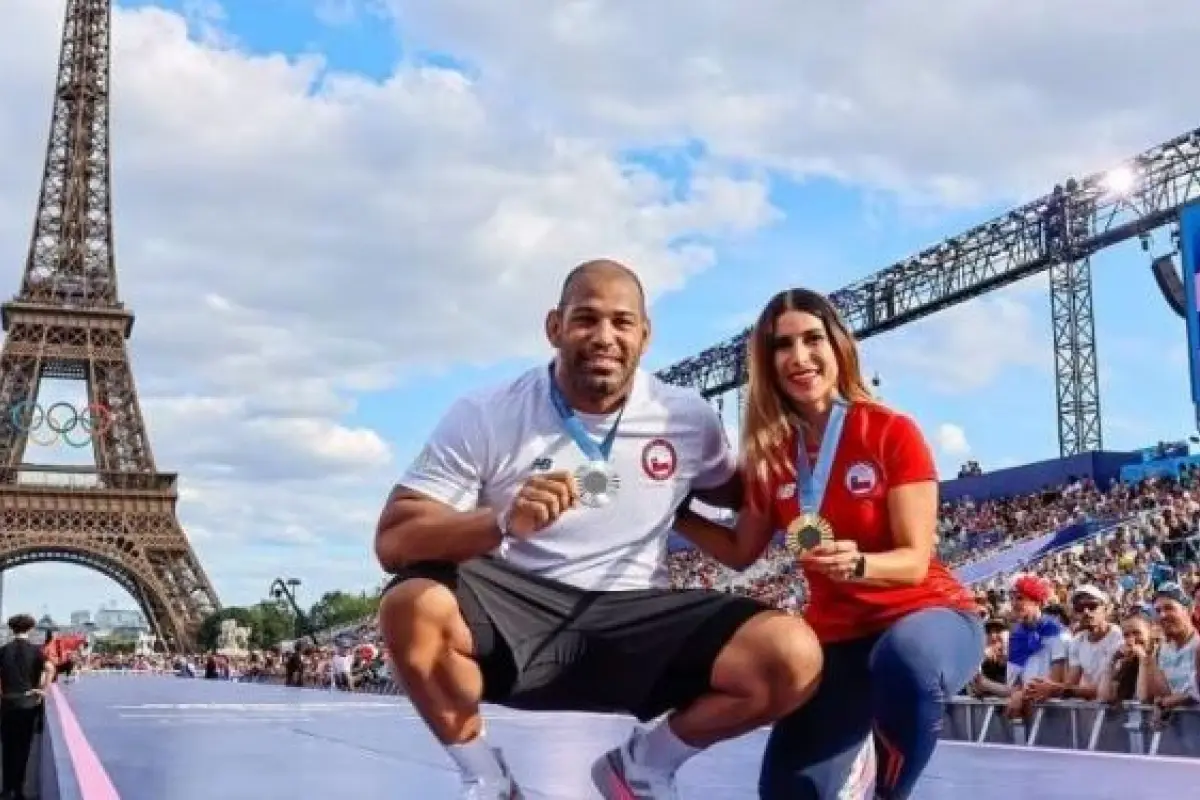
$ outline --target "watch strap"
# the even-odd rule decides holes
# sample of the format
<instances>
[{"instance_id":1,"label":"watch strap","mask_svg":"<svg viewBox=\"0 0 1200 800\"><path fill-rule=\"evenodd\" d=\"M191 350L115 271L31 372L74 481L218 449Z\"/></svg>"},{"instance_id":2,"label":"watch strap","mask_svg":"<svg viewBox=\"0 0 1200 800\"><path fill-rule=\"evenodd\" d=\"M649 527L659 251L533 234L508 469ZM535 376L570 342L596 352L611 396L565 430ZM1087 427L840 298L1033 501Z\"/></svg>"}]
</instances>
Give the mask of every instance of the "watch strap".
<instances>
[{"instance_id":1,"label":"watch strap","mask_svg":"<svg viewBox=\"0 0 1200 800\"><path fill-rule=\"evenodd\" d=\"M509 524L511 513L511 505L509 505L496 516L496 526L500 534L502 540L508 538L509 534Z\"/></svg>"}]
</instances>

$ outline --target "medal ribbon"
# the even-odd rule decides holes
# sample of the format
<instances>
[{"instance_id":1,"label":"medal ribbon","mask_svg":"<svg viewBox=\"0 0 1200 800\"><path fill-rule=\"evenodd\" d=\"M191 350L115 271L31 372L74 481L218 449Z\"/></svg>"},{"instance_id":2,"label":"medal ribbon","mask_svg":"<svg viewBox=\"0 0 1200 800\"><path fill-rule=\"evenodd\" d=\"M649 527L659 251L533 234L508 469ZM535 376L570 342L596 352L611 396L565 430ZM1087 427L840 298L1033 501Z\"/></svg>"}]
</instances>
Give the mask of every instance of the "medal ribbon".
<instances>
[{"instance_id":1,"label":"medal ribbon","mask_svg":"<svg viewBox=\"0 0 1200 800\"><path fill-rule=\"evenodd\" d=\"M623 405L612 427L602 441L596 441L588 432L581 421L567 402L555 380L552 363L550 367L550 399L558 414L567 433L587 458L593 462L608 462L620 422L626 406Z\"/></svg>"},{"instance_id":2,"label":"medal ribbon","mask_svg":"<svg viewBox=\"0 0 1200 800\"><path fill-rule=\"evenodd\" d=\"M847 403L839 398L833 402L826 427L814 467L810 467L806 444L803 436L798 434L796 461L796 487L801 499L801 512L819 516L847 413Z\"/></svg>"}]
</instances>

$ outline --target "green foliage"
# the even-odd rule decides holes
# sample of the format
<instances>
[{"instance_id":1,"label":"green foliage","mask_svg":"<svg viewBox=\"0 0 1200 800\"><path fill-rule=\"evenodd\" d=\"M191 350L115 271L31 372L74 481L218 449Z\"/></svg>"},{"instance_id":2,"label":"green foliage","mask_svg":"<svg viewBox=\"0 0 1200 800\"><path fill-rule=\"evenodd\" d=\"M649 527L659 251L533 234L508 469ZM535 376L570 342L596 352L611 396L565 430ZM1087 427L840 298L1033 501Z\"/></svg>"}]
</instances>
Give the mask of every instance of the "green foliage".
<instances>
[{"instance_id":1,"label":"green foliage","mask_svg":"<svg viewBox=\"0 0 1200 800\"><path fill-rule=\"evenodd\" d=\"M135 651L136 643L135 639L127 637L111 636L100 639L96 639L93 643L92 650L95 654L104 655L127 655L131 654Z\"/></svg>"},{"instance_id":2,"label":"green foliage","mask_svg":"<svg viewBox=\"0 0 1200 800\"><path fill-rule=\"evenodd\" d=\"M264 600L249 609L252 613L250 644L252 648L263 649L274 647L282 641L296 638L299 634L294 616L291 609L275 601Z\"/></svg>"},{"instance_id":3,"label":"green foliage","mask_svg":"<svg viewBox=\"0 0 1200 800\"><path fill-rule=\"evenodd\" d=\"M224 620L233 619L240 625L250 629L249 645L253 649L266 649L277 646L281 641L302 638L311 630L316 631L356 622L371 616L377 611L380 597L378 592L349 593L337 591L325 593L313 606L307 616L310 629L299 623L286 599L264 600L255 605L247 607L227 607L211 615L202 622L197 633L197 645L201 652L217 649L221 624Z\"/></svg>"},{"instance_id":4,"label":"green foliage","mask_svg":"<svg viewBox=\"0 0 1200 800\"><path fill-rule=\"evenodd\" d=\"M309 613L309 619L313 629L318 631L360 621L375 614L378 608L380 598L377 593L362 592L357 594L335 591L325 593L313 606Z\"/></svg>"},{"instance_id":5,"label":"green foliage","mask_svg":"<svg viewBox=\"0 0 1200 800\"><path fill-rule=\"evenodd\" d=\"M202 653L217 649L221 623L228 619L234 619L240 625L254 629L255 616L251 609L243 607L226 607L206 617L199 627L197 634L197 647Z\"/></svg>"}]
</instances>

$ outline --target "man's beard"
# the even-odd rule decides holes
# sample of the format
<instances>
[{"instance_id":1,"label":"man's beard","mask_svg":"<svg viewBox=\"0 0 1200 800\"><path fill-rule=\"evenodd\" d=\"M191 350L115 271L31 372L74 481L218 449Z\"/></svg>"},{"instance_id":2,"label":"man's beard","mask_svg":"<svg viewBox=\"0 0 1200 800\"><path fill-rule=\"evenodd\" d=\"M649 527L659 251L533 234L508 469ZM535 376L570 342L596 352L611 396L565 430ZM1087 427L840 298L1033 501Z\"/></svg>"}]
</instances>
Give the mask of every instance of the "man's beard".
<instances>
[{"instance_id":1,"label":"man's beard","mask_svg":"<svg viewBox=\"0 0 1200 800\"><path fill-rule=\"evenodd\" d=\"M605 399L621 392L625 385L627 378L627 373L623 371L603 375L587 372L576 373L572 382L581 394L592 399Z\"/></svg>"},{"instance_id":2,"label":"man's beard","mask_svg":"<svg viewBox=\"0 0 1200 800\"><path fill-rule=\"evenodd\" d=\"M569 378L573 388L583 396L598 400L607 399L621 393L625 388L633 370L622 361L618 368L604 374L589 369L583 357L574 360Z\"/></svg>"}]
</instances>

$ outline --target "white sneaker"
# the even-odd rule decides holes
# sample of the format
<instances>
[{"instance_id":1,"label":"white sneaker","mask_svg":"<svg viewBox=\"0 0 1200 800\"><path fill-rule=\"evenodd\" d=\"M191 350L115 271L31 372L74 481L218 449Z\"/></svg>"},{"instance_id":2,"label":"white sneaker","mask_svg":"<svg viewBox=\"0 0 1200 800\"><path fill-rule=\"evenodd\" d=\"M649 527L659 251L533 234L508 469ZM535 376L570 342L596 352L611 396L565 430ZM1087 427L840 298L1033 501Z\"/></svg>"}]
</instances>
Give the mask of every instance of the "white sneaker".
<instances>
[{"instance_id":1,"label":"white sneaker","mask_svg":"<svg viewBox=\"0 0 1200 800\"><path fill-rule=\"evenodd\" d=\"M592 768L592 778L595 786L605 800L678 800L679 796L676 788L673 774L646 767L636 762L632 756L631 749L636 737L632 737L619 748L610 751L595 762Z\"/></svg>"},{"instance_id":2,"label":"white sneaker","mask_svg":"<svg viewBox=\"0 0 1200 800\"><path fill-rule=\"evenodd\" d=\"M503 771L503 776L499 778L485 778L463 774L460 800L523 800L523 795L513 779L508 766L500 750L492 748Z\"/></svg>"}]
</instances>

